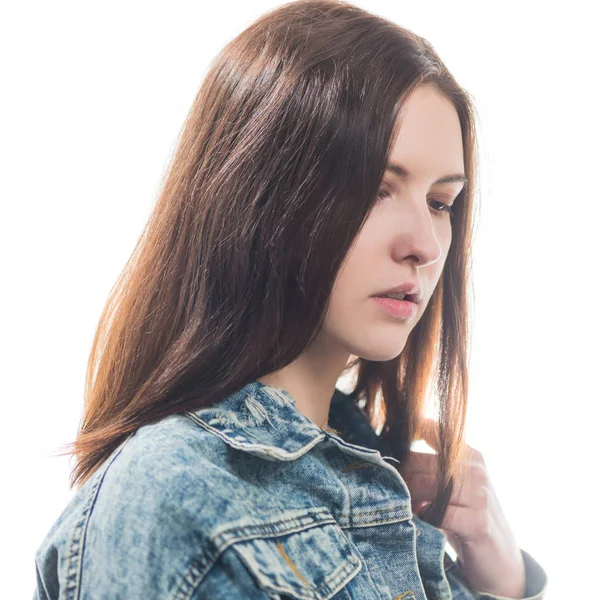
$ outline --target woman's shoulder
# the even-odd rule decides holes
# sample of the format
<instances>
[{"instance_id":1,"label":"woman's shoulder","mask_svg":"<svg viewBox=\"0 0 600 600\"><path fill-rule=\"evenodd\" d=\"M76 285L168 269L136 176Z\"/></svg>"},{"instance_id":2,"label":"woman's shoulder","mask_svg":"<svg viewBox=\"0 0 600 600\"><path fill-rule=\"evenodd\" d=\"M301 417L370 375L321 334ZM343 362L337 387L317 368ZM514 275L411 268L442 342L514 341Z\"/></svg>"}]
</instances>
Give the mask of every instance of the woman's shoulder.
<instances>
[{"instance_id":1,"label":"woman's shoulder","mask_svg":"<svg viewBox=\"0 0 600 600\"><path fill-rule=\"evenodd\" d=\"M187 512L184 518L189 528L191 518L214 513L210 503L220 504L219 496L225 496L237 486L243 486L244 482L234 474L235 458L228 453L225 444L217 437L198 427L183 414L175 414L139 429L121 444L104 462L77 493L79 510L86 510L85 506L89 507L90 526L96 520L101 521L103 529L110 523L119 529L126 524L130 529L137 523L147 529L152 523L162 527L176 511L178 520Z\"/></svg>"},{"instance_id":2,"label":"woman's shoulder","mask_svg":"<svg viewBox=\"0 0 600 600\"><path fill-rule=\"evenodd\" d=\"M101 487L116 487L120 493L126 490L130 494L141 492L145 494L154 490L164 495L164 484L187 487L187 480L224 476L229 469L226 453L222 443L217 437L200 428L183 414L174 414L152 424L143 426L127 439L105 462L94 477Z\"/></svg>"},{"instance_id":3,"label":"woman's shoulder","mask_svg":"<svg viewBox=\"0 0 600 600\"><path fill-rule=\"evenodd\" d=\"M235 474L230 455L223 441L198 427L183 415L177 414L139 429L122 443L77 491L51 528L38 549L35 557L39 588L49 589L47 598L58 597L58 590L64 587L85 585L89 590L99 586L117 591L127 589L127 582L153 574L156 580L150 583L157 589L172 589L173 582L167 580L174 573L186 573L193 564L211 564L214 560L214 541L220 529L230 523L238 523L248 508L241 502L230 502L231 497L244 498L244 480Z\"/></svg>"}]
</instances>

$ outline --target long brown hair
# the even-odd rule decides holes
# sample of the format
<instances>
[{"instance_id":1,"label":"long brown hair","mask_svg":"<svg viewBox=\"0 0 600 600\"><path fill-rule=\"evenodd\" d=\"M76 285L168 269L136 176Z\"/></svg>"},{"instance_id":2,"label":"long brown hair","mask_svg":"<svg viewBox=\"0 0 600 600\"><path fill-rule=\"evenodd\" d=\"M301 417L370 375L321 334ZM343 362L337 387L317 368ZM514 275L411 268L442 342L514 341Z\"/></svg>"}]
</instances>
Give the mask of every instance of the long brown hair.
<instances>
[{"instance_id":1,"label":"long brown hair","mask_svg":"<svg viewBox=\"0 0 600 600\"><path fill-rule=\"evenodd\" d=\"M399 358L378 363L358 358L348 365L357 376L355 396L402 463L422 425L428 394L433 390L439 402L439 478L437 493L426 517L435 526L442 521L465 448L463 433L467 401L468 289L476 160L475 111L467 93L458 85L426 39L342 0L302 0L285 4L265 14L224 47L211 64L180 133L176 151L162 181L161 192L140 239L116 283L99 320L87 366L84 411L76 440L67 446L76 458L70 485L82 485L119 444L136 429L175 413L212 405L252 381L286 366L307 348L321 329L336 274L372 207L400 123L403 103L416 86L431 85L452 100L462 127L465 169L469 182L454 203L452 242L442 276L425 312L412 331Z\"/></svg>"}]
</instances>

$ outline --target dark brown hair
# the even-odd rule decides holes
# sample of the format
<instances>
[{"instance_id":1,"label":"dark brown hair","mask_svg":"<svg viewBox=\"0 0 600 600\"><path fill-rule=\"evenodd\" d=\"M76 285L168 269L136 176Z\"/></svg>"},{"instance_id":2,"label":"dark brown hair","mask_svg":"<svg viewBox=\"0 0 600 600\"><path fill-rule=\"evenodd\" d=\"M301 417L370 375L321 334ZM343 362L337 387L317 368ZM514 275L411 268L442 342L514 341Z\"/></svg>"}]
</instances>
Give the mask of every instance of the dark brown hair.
<instances>
[{"instance_id":1,"label":"dark brown hair","mask_svg":"<svg viewBox=\"0 0 600 600\"><path fill-rule=\"evenodd\" d=\"M439 404L439 478L437 492L426 518L436 526L442 521L465 448L463 433L467 402L468 288L476 159L475 111L467 93L458 85L427 40L393 23L346 2L331 0L299 1L283 5L261 17L234 39L214 59L185 122L153 212L100 317L87 367L84 411L76 440L68 446L76 459L70 485L83 484L95 470L134 430L174 413L209 406L256 379L286 366L307 348L322 327L334 281L352 243L372 208L400 122L403 103L416 86L430 85L449 98L457 110L462 130L465 172L469 182L454 203L452 244L438 286L399 358L378 363L357 358L347 366L357 375L355 397L402 463L418 435L429 392L433 391Z\"/></svg>"}]
</instances>

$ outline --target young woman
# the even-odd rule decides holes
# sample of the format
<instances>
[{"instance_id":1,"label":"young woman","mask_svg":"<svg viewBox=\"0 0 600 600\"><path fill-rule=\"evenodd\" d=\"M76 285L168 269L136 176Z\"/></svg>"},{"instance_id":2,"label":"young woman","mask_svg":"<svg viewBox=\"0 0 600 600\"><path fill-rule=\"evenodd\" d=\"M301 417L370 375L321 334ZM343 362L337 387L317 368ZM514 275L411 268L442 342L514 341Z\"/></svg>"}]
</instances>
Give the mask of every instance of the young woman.
<instances>
[{"instance_id":1,"label":"young woman","mask_svg":"<svg viewBox=\"0 0 600 600\"><path fill-rule=\"evenodd\" d=\"M469 99L427 41L411 32L345 2L317 0L288 3L260 18L226 46L213 63L193 105L154 212L103 313L89 360L85 412L72 452L77 459L71 483L79 488L36 552L37 598L302 599L396 599L543 598L547 576L534 559L518 547L498 504L481 454L465 444L463 433L467 403L468 281L476 175L475 111ZM347 396L335 388L341 376L354 375L353 391ZM430 397L437 400L440 418L436 422L423 418ZM425 439L437 454L410 451L416 439ZM459 561L444 553L448 540Z\"/></svg>"}]
</instances>

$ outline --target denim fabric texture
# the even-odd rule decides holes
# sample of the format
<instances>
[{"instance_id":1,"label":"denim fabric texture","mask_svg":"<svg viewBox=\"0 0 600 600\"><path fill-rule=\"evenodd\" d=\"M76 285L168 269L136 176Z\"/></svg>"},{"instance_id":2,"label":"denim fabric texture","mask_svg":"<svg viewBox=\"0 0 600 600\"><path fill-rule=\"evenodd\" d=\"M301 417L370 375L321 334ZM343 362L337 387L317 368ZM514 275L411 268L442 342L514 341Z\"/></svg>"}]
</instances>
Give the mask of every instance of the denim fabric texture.
<instances>
[{"instance_id":1,"label":"denim fabric texture","mask_svg":"<svg viewBox=\"0 0 600 600\"><path fill-rule=\"evenodd\" d=\"M412 514L409 490L393 464L394 460L351 397L336 390L328 423L338 434L321 429L296 408L294 399L283 390L254 381L210 408L176 414L140 428L122 443L78 491L55 522L35 554L37 581L34 600L194 599L401 600L479 600L502 598L471 591L446 551L446 535ZM543 599L547 578L541 566L523 550L527 569L528 599Z\"/></svg>"}]
</instances>

